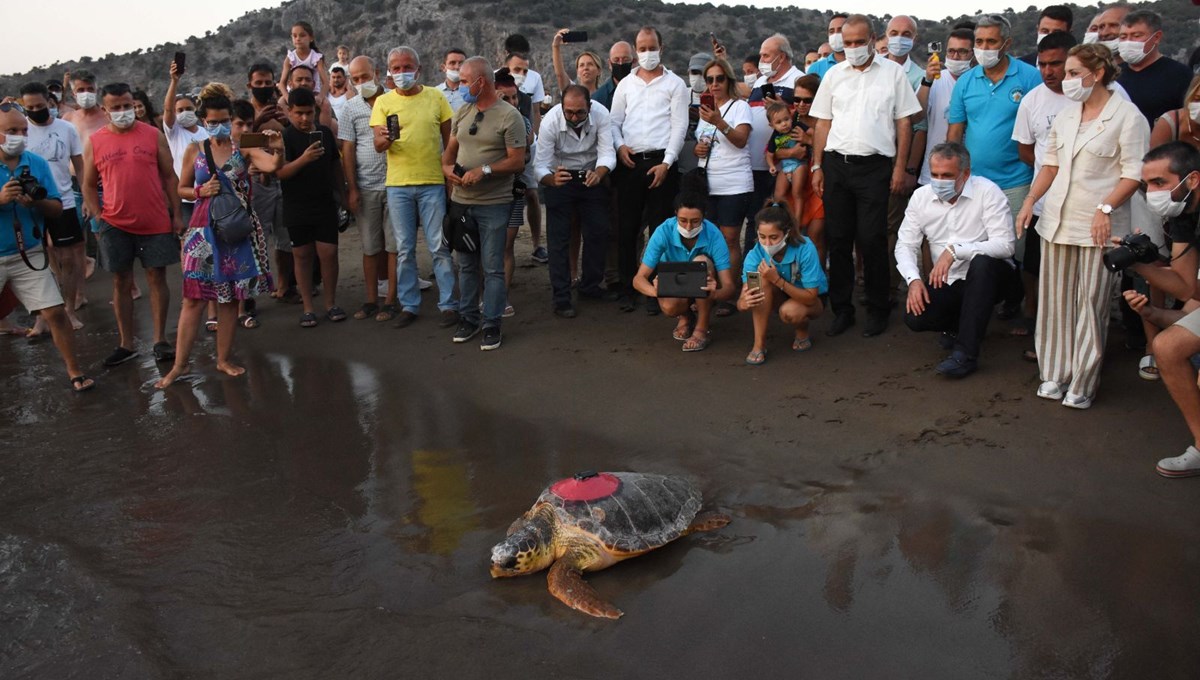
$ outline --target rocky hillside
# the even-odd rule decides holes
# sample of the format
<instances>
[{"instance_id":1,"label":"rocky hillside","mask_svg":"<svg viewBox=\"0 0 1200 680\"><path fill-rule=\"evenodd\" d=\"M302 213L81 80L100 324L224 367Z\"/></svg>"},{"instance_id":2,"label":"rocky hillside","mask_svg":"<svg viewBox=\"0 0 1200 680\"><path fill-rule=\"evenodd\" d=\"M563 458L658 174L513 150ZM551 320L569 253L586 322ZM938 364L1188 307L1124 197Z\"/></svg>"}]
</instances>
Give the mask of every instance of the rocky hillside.
<instances>
[{"instance_id":1,"label":"rocky hillside","mask_svg":"<svg viewBox=\"0 0 1200 680\"><path fill-rule=\"evenodd\" d=\"M533 66L547 75L552 71L549 50L553 31L565 26L590 32L589 48L604 54L615 39L631 40L636 29L643 24L656 24L664 35L666 64L681 71L691 53L708 50L710 30L729 46L731 55L737 59L756 51L761 39L777 31L788 36L797 50L822 43L830 11L729 6L668 4L655 0L493 0L487 3L458 0L295 0L277 8L250 12L206 35L191 37L182 44L164 43L122 55L90 56L0 78L0 94L12 93L26 80L60 78L65 70L90 69L102 83L122 80L146 89L157 100L165 88L169 62L175 50L188 53L188 73L183 82L186 90L210 80L226 81L238 91L246 81L246 68L252 63L263 60L278 66L290 44L290 25L297 20L307 20L316 27L318 43L332 62L335 45L345 42L358 53L381 57L392 47L403 44L414 46L425 58L424 79L429 84L438 81L437 64L444 49L453 46L497 60L506 34L524 33L534 45ZM1166 34L1164 52L1184 62L1200 39L1194 6L1182 0L1157 0L1146 5L1164 15ZM1009 9L1003 13L1013 22L1018 55L1032 50L1038 9L1032 6L1019 12ZM919 53L926 41L943 39L950 25L964 16L920 19ZM1076 36L1082 36L1085 23L1097 10L1076 7ZM877 18L880 31L889 16Z\"/></svg>"}]
</instances>

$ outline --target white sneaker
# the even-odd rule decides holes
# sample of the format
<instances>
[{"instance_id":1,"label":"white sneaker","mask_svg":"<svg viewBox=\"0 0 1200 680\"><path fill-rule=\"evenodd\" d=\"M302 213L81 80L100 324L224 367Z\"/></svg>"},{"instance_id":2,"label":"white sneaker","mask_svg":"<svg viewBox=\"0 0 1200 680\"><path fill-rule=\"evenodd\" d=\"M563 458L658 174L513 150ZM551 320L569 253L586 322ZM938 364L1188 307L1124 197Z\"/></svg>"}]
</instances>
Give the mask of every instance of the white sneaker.
<instances>
[{"instance_id":1,"label":"white sneaker","mask_svg":"<svg viewBox=\"0 0 1200 680\"><path fill-rule=\"evenodd\" d=\"M1161 476L1172 478L1178 478L1196 476L1200 476L1200 451L1194 446L1189 446L1182 456L1162 459L1157 463L1156 470Z\"/></svg>"},{"instance_id":2,"label":"white sneaker","mask_svg":"<svg viewBox=\"0 0 1200 680\"><path fill-rule=\"evenodd\" d=\"M515 316L515 309L511 304L507 304L502 314L502 318L509 318Z\"/></svg>"},{"instance_id":3,"label":"white sneaker","mask_svg":"<svg viewBox=\"0 0 1200 680\"><path fill-rule=\"evenodd\" d=\"M1061 385L1053 381L1044 381L1039 387L1037 391L1037 396L1041 398L1058 401L1063 399L1063 393Z\"/></svg>"},{"instance_id":4,"label":"white sneaker","mask_svg":"<svg viewBox=\"0 0 1200 680\"><path fill-rule=\"evenodd\" d=\"M387 281L378 281L377 284L377 295L381 297L386 297L387 293L387 287L388 285Z\"/></svg>"},{"instance_id":5,"label":"white sneaker","mask_svg":"<svg viewBox=\"0 0 1200 680\"><path fill-rule=\"evenodd\" d=\"M427 290L433 287L433 283L429 280L418 277L419 289L422 291Z\"/></svg>"},{"instance_id":6,"label":"white sneaker","mask_svg":"<svg viewBox=\"0 0 1200 680\"><path fill-rule=\"evenodd\" d=\"M1068 391L1062 401L1062 405L1067 407L1081 410L1090 408L1092 404L1092 398L1082 395L1078 395Z\"/></svg>"}]
</instances>

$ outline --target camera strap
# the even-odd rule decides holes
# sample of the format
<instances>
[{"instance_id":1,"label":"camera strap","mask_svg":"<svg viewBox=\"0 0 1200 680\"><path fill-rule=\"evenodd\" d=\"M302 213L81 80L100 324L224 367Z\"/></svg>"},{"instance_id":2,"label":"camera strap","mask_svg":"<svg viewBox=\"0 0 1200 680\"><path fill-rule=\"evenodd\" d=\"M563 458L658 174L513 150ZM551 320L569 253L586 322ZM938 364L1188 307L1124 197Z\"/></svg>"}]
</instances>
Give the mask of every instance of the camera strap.
<instances>
[{"instance_id":1,"label":"camera strap","mask_svg":"<svg viewBox=\"0 0 1200 680\"><path fill-rule=\"evenodd\" d=\"M23 232L16 210L17 206L14 205L13 218L13 226L16 244L19 253L22 259L28 268L34 271L44 271L49 265L48 253L43 249L44 264L39 268L34 266L31 262L25 249L24 243Z\"/></svg>"}]
</instances>

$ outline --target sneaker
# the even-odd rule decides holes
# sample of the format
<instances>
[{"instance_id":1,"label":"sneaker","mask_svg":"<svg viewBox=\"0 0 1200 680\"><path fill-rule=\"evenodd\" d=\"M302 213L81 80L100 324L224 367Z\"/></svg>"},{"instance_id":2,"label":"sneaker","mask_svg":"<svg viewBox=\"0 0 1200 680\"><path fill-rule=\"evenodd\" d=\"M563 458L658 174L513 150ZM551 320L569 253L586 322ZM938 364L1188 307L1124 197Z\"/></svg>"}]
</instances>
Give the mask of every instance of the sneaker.
<instances>
[{"instance_id":1,"label":"sneaker","mask_svg":"<svg viewBox=\"0 0 1200 680\"><path fill-rule=\"evenodd\" d=\"M388 282L386 281L378 281L377 284L377 296L386 298Z\"/></svg>"},{"instance_id":2,"label":"sneaker","mask_svg":"<svg viewBox=\"0 0 1200 680\"><path fill-rule=\"evenodd\" d=\"M433 287L432 281L418 277L419 290L424 291L429 289Z\"/></svg>"},{"instance_id":3,"label":"sneaker","mask_svg":"<svg viewBox=\"0 0 1200 680\"><path fill-rule=\"evenodd\" d=\"M480 346L480 350L487 351L496 349L501 346L502 338L500 328L494 326L483 329L483 337Z\"/></svg>"},{"instance_id":4,"label":"sneaker","mask_svg":"<svg viewBox=\"0 0 1200 680\"><path fill-rule=\"evenodd\" d=\"M1081 410L1090 408L1092 404L1092 398L1084 395L1078 395L1068 391L1062 401L1062 405L1067 407Z\"/></svg>"},{"instance_id":5,"label":"sneaker","mask_svg":"<svg viewBox=\"0 0 1200 680\"><path fill-rule=\"evenodd\" d=\"M1200 476L1200 451L1194 446L1189 446L1182 455L1175 457L1162 459L1157 463L1156 470L1161 476L1173 478Z\"/></svg>"},{"instance_id":6,"label":"sneaker","mask_svg":"<svg viewBox=\"0 0 1200 680\"><path fill-rule=\"evenodd\" d=\"M115 367L131 360L138 356L138 352L121 347L117 347L103 362L104 367Z\"/></svg>"},{"instance_id":7,"label":"sneaker","mask_svg":"<svg viewBox=\"0 0 1200 680\"><path fill-rule=\"evenodd\" d=\"M935 367L935 371L940 374L952 378L964 378L977 370L977 360L969 357L964 353L959 351L955 351Z\"/></svg>"},{"instance_id":8,"label":"sneaker","mask_svg":"<svg viewBox=\"0 0 1200 680\"><path fill-rule=\"evenodd\" d=\"M515 309L511 304L507 304L502 313L502 318L509 318L515 316Z\"/></svg>"},{"instance_id":9,"label":"sneaker","mask_svg":"<svg viewBox=\"0 0 1200 680\"><path fill-rule=\"evenodd\" d=\"M478 325L477 325L464 320L460 321L452 339L454 343L465 343L479 333L480 329Z\"/></svg>"},{"instance_id":10,"label":"sneaker","mask_svg":"<svg viewBox=\"0 0 1200 680\"><path fill-rule=\"evenodd\" d=\"M453 310L444 310L440 312L440 319L438 323L438 328L448 328L456 325L459 321L459 316L457 312Z\"/></svg>"},{"instance_id":11,"label":"sneaker","mask_svg":"<svg viewBox=\"0 0 1200 680\"><path fill-rule=\"evenodd\" d=\"M540 246L533 251L531 258L532 260L540 264L548 264L548 253L544 247Z\"/></svg>"},{"instance_id":12,"label":"sneaker","mask_svg":"<svg viewBox=\"0 0 1200 680\"><path fill-rule=\"evenodd\" d=\"M1058 401L1063 399L1064 394L1061 385L1053 381L1044 381L1039 387L1036 393L1038 397L1045 399Z\"/></svg>"}]
</instances>

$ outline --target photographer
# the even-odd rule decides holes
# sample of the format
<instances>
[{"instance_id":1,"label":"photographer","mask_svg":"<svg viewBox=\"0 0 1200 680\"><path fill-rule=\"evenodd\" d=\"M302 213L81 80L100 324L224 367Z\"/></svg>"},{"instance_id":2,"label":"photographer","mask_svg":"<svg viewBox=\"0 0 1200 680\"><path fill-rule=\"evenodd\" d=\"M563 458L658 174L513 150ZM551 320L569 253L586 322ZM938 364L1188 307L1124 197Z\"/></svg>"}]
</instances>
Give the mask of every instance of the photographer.
<instances>
[{"instance_id":1,"label":"photographer","mask_svg":"<svg viewBox=\"0 0 1200 680\"><path fill-rule=\"evenodd\" d=\"M1131 290L1124 293L1125 299L1146 321L1164 330L1154 339L1153 348L1161 377L1174 401L1181 411L1194 438L1193 444L1180 456L1160 460L1157 465L1158 474L1168 477L1200 476L1200 388L1197 384L1197 374L1189 359L1200 352L1200 304L1193 300L1200 260L1200 151L1185 143L1172 142L1152 149L1143 159L1142 177L1146 187L1146 200L1152 212L1167 219L1165 227L1173 242L1169 266L1163 267L1143 261L1158 254L1152 247L1132 268L1153 286L1188 304L1180 311L1151 307L1145 295ZM1130 254L1137 258L1139 249L1133 248ZM1113 252L1108 259L1114 261Z\"/></svg>"},{"instance_id":2,"label":"photographer","mask_svg":"<svg viewBox=\"0 0 1200 680\"><path fill-rule=\"evenodd\" d=\"M15 105L3 104L0 108L0 236L0 290L8 283L18 299L31 312L39 312L50 327L54 342L66 365L72 387L77 393L94 387L94 382L83 374L76 359L73 332L65 312L63 301L53 276L46 266L48 256L39 241L45 230L45 219L61 217L62 207L57 186L48 163L40 157L25 151L28 128L27 121ZM37 261L43 265L36 269Z\"/></svg>"}]
</instances>

